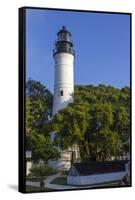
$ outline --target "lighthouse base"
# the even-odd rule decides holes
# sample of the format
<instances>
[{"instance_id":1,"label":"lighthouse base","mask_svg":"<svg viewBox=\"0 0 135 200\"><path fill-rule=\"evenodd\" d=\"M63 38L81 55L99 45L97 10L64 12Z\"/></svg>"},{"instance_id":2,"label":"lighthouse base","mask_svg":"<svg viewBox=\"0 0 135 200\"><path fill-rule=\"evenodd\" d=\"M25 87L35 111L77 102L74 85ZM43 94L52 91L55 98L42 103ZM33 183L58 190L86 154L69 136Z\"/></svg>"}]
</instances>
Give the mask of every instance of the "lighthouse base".
<instances>
[{"instance_id":1,"label":"lighthouse base","mask_svg":"<svg viewBox=\"0 0 135 200\"><path fill-rule=\"evenodd\" d=\"M71 167L72 162L80 162L79 148L78 150L77 146L74 150L68 149L70 150L61 151L60 156L59 158L50 160L49 159L48 164L50 167L59 171L69 171Z\"/></svg>"},{"instance_id":2,"label":"lighthouse base","mask_svg":"<svg viewBox=\"0 0 135 200\"><path fill-rule=\"evenodd\" d=\"M50 160L48 161L48 165L52 168L53 168L59 171L67 171L69 170L71 166L71 162L72 152L68 151L63 151L60 153L60 157L57 159Z\"/></svg>"}]
</instances>

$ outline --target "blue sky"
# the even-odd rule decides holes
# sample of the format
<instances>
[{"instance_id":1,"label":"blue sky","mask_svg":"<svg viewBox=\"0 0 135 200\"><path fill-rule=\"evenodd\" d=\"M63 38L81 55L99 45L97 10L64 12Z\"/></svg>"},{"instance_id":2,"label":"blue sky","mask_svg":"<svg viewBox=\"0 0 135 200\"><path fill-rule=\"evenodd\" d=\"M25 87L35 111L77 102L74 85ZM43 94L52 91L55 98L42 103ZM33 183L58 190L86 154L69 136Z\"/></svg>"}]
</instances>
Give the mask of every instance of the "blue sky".
<instances>
[{"instance_id":1,"label":"blue sky","mask_svg":"<svg viewBox=\"0 0 135 200\"><path fill-rule=\"evenodd\" d=\"M102 84L111 85L115 87L120 88L130 85L130 16L126 15L97 13L81 12L43 10L37 9L27 9L26 16L26 79L30 78L39 81L43 84L49 89L53 92L54 80L54 70L53 49L56 37L56 34L64 24L71 33L75 51L76 52L74 70L75 84L81 84L86 85L91 84L95 85Z\"/></svg>"}]
</instances>

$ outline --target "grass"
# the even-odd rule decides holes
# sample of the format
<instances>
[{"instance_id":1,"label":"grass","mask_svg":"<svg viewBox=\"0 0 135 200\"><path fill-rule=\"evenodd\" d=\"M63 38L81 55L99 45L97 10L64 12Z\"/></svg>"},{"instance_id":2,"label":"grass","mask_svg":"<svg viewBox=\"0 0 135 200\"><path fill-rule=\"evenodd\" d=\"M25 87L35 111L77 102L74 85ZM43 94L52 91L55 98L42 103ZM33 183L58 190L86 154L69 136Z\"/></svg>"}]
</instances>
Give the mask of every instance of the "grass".
<instances>
[{"instance_id":1,"label":"grass","mask_svg":"<svg viewBox=\"0 0 135 200\"><path fill-rule=\"evenodd\" d=\"M43 189L39 187L30 186L26 186L26 192L44 192L55 191L49 188L43 188Z\"/></svg>"},{"instance_id":2,"label":"grass","mask_svg":"<svg viewBox=\"0 0 135 200\"><path fill-rule=\"evenodd\" d=\"M30 178L26 178L26 181L36 182L40 182L41 180L45 180L47 178L45 177L28 177Z\"/></svg>"},{"instance_id":3,"label":"grass","mask_svg":"<svg viewBox=\"0 0 135 200\"><path fill-rule=\"evenodd\" d=\"M65 185L67 185L67 177L58 177L54 179L51 183L52 184Z\"/></svg>"},{"instance_id":4,"label":"grass","mask_svg":"<svg viewBox=\"0 0 135 200\"><path fill-rule=\"evenodd\" d=\"M38 187L30 186L26 186L26 192L38 192L45 191L44 187L42 190L40 187Z\"/></svg>"},{"instance_id":5,"label":"grass","mask_svg":"<svg viewBox=\"0 0 135 200\"><path fill-rule=\"evenodd\" d=\"M69 171L61 171L62 176L63 175L67 175L68 176Z\"/></svg>"}]
</instances>

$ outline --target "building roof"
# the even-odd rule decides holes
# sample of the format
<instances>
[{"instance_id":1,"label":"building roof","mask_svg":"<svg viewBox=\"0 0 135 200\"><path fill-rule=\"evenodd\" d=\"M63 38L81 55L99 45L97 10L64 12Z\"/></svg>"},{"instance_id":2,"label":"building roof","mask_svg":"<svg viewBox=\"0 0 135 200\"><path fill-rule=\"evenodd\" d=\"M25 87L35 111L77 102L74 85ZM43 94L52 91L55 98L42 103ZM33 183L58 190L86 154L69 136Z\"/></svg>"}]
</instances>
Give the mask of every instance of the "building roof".
<instances>
[{"instance_id":1,"label":"building roof","mask_svg":"<svg viewBox=\"0 0 135 200\"><path fill-rule=\"evenodd\" d=\"M78 171L79 175L89 175L94 174L111 173L116 172L125 171L125 164L129 161L127 160L122 160L118 161L113 161L97 162L92 162L78 163L74 163L73 165L76 169Z\"/></svg>"}]
</instances>

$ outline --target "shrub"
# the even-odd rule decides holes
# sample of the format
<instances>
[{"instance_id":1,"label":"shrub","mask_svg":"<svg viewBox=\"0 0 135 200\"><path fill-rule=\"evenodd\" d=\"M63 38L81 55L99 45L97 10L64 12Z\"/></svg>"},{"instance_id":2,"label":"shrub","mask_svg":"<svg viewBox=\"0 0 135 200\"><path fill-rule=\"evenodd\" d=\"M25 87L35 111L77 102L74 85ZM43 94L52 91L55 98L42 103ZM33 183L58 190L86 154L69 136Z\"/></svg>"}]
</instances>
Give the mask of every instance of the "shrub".
<instances>
[{"instance_id":1,"label":"shrub","mask_svg":"<svg viewBox=\"0 0 135 200\"><path fill-rule=\"evenodd\" d=\"M31 169L30 170L31 175L34 176L47 176L52 175L57 173L57 170L54 169L50 167L46 164L33 164Z\"/></svg>"}]
</instances>

